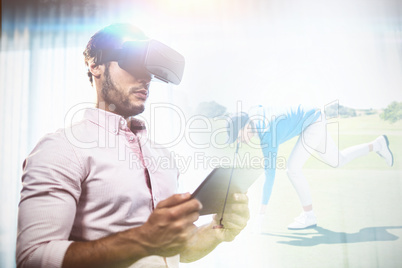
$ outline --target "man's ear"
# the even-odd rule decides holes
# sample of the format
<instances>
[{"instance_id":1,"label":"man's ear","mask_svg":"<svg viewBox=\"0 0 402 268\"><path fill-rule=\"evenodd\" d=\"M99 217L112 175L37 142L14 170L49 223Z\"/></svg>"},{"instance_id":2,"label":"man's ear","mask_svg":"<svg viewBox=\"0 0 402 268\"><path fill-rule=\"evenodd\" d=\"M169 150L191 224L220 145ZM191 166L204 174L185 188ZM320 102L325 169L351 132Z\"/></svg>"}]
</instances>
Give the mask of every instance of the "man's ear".
<instances>
[{"instance_id":1,"label":"man's ear","mask_svg":"<svg viewBox=\"0 0 402 268\"><path fill-rule=\"evenodd\" d=\"M101 75L104 70L104 65L97 65L93 62L91 62L89 66L89 71L91 72L94 77L99 79Z\"/></svg>"}]
</instances>

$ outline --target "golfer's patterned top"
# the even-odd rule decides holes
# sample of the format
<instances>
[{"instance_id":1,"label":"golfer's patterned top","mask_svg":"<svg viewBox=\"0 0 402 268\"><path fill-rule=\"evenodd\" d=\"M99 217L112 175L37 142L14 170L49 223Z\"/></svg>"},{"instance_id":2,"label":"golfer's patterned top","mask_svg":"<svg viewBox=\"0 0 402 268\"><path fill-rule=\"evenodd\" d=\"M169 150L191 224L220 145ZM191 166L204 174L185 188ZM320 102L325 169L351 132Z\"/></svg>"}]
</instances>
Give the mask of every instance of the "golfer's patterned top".
<instances>
[{"instance_id":1,"label":"golfer's patterned top","mask_svg":"<svg viewBox=\"0 0 402 268\"><path fill-rule=\"evenodd\" d=\"M276 170L276 164L278 149L279 145L301 134L303 130L316 121L321 117L321 113L319 109L309 108L305 108L300 105L299 107L283 108L257 106L250 109L249 114L250 120L254 121L254 125L260 139L262 150L264 157L265 178L266 176L262 203L267 204L269 200L274 182Z\"/></svg>"}]
</instances>

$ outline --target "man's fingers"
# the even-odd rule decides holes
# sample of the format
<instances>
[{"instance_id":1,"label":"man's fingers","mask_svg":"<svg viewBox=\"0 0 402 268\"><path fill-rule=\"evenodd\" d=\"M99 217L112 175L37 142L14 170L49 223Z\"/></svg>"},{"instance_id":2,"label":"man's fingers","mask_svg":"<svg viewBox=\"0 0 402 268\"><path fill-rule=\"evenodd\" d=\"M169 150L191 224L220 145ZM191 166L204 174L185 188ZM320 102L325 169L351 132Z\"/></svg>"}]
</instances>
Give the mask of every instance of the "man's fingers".
<instances>
[{"instance_id":1,"label":"man's fingers","mask_svg":"<svg viewBox=\"0 0 402 268\"><path fill-rule=\"evenodd\" d=\"M224 215L222 224L224 225L226 229L236 229L241 230L247 225L248 219L248 218L242 216L237 214L226 214L228 215Z\"/></svg>"},{"instance_id":2,"label":"man's fingers","mask_svg":"<svg viewBox=\"0 0 402 268\"><path fill-rule=\"evenodd\" d=\"M245 216L249 216L249 209L247 204L241 203L230 203L232 204L227 204L227 206L225 210L225 213L234 213Z\"/></svg>"},{"instance_id":3,"label":"man's fingers","mask_svg":"<svg viewBox=\"0 0 402 268\"><path fill-rule=\"evenodd\" d=\"M180 204L190 199L191 198L191 194L189 193L184 193L182 194L177 194L173 195L166 199L159 202L156 208L167 208L175 206Z\"/></svg>"},{"instance_id":4,"label":"man's fingers","mask_svg":"<svg viewBox=\"0 0 402 268\"><path fill-rule=\"evenodd\" d=\"M222 222L226 229L227 228L239 228L241 229L245 227L249 219L249 212L238 213L237 211L235 212L229 212L229 211L224 213L223 218L223 222ZM214 218L215 221L219 221L221 219L221 215L215 215Z\"/></svg>"},{"instance_id":5,"label":"man's fingers","mask_svg":"<svg viewBox=\"0 0 402 268\"><path fill-rule=\"evenodd\" d=\"M170 215L172 219L177 219L183 216L187 217L191 214L197 215L197 219L198 219L199 213L198 214L199 211L202 207L201 203L197 200L195 199L191 199L187 201L173 207L169 207L169 215Z\"/></svg>"},{"instance_id":6,"label":"man's fingers","mask_svg":"<svg viewBox=\"0 0 402 268\"><path fill-rule=\"evenodd\" d=\"M227 201L227 203L241 203L248 204L248 198L247 194L241 193L235 193L231 195L230 195Z\"/></svg>"},{"instance_id":7,"label":"man's fingers","mask_svg":"<svg viewBox=\"0 0 402 268\"><path fill-rule=\"evenodd\" d=\"M195 199L191 199L191 194L177 194L172 196L167 199L160 202L157 206L155 210L162 214L165 215L165 219L168 221L177 220L181 218L186 218L191 223L197 220L199 216L199 211L202 207L201 203Z\"/></svg>"}]
</instances>

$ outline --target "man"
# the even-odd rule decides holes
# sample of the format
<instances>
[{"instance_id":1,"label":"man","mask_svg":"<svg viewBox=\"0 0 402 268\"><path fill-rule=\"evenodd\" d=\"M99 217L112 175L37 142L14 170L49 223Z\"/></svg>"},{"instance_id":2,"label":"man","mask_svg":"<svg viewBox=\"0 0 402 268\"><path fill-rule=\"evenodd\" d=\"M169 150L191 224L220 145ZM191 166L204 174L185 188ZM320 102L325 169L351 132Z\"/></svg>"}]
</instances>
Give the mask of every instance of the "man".
<instances>
[{"instance_id":1,"label":"man","mask_svg":"<svg viewBox=\"0 0 402 268\"><path fill-rule=\"evenodd\" d=\"M301 215L288 225L288 229L302 229L316 227L317 221L313 209L311 196L308 183L302 172L302 168L313 152L324 162L333 167L341 167L354 159L365 155L371 152L375 152L384 159L389 166L393 166L393 156L389 146L388 139L384 134L371 142L353 146L340 151L326 129L326 119L319 109L306 109L301 106L285 108L281 107L266 107L258 106L251 109L249 114L245 113L233 115L227 127L229 142L242 141L248 143L253 142L252 137L257 135L265 160L265 180L260 212L256 228L260 228L261 222L271 195L276 171L276 162L279 145L297 136L300 136L287 161L287 174L298 195L302 208Z\"/></svg>"},{"instance_id":2,"label":"man","mask_svg":"<svg viewBox=\"0 0 402 268\"><path fill-rule=\"evenodd\" d=\"M122 69L119 62L115 60L100 61L105 52L121 48L126 39L148 42L148 38L138 29L128 24L115 24L102 29L91 38L84 52L90 80L97 92L97 108L86 110L83 120L69 127L47 135L41 140L24 162L23 185L19 210L17 246L17 267L177 267L179 262L190 262L205 256L223 241L231 241L245 226L249 216L246 196L241 194L233 195L228 203L223 222L225 228L212 228L218 225L215 219L208 225L197 228L193 223L198 219L202 205L188 194L176 194L178 172L176 167L151 167L149 159L169 157L167 150L153 147L146 140L145 123L132 117L144 111L144 104L147 99L152 75L149 71L139 67Z\"/></svg>"}]
</instances>

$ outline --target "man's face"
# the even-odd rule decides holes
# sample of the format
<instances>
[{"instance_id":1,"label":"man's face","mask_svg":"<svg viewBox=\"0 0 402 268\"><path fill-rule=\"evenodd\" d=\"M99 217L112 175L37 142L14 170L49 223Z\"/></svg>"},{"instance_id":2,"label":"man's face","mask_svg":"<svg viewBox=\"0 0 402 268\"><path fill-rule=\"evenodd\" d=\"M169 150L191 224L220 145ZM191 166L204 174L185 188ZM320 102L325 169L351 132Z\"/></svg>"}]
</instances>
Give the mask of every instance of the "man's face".
<instances>
[{"instance_id":1,"label":"man's face","mask_svg":"<svg viewBox=\"0 0 402 268\"><path fill-rule=\"evenodd\" d=\"M107 107L112 110L112 105L114 105L114 112L124 117L127 117L139 114L143 112L145 108L145 101L147 100L149 93L149 84L152 78L147 74L142 74L135 77L119 67L117 62L113 61L105 65L105 69L101 84L101 96Z\"/></svg>"}]
</instances>

